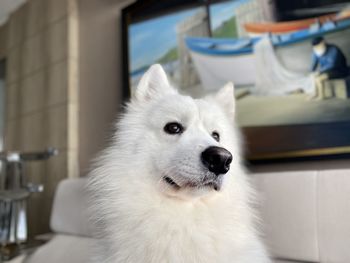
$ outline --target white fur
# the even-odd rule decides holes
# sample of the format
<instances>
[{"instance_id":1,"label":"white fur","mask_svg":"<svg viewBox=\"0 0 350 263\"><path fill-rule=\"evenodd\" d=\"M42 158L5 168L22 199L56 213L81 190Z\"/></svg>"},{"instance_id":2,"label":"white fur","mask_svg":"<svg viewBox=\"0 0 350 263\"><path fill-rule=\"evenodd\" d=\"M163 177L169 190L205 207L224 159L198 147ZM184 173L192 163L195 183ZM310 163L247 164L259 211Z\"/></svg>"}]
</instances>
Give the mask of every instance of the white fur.
<instances>
[{"instance_id":1,"label":"white fur","mask_svg":"<svg viewBox=\"0 0 350 263\"><path fill-rule=\"evenodd\" d=\"M170 85L162 68L155 64L144 76L117 127L117 132L110 147L103 152L96 163L96 167L90 174L89 190L91 194L91 210L100 240L95 256L95 263L156 263L160 262L177 263L249 263L270 262L263 246L258 237L255 225L254 214L250 206L253 193L240 163L239 136L234 124L234 107L233 84L228 84L215 95L198 100L180 95ZM223 178L223 187L219 192L209 187L185 187L176 189L164 181L164 175L169 175L180 185L186 182L196 182L201 178L208 176L208 172L202 164L200 159L201 151L210 146L224 147L232 153L233 159L230 170ZM169 135L162 130L166 123L175 121L184 125L185 131L180 135ZM221 140L217 142L210 136L213 131L219 132Z\"/></svg>"}]
</instances>

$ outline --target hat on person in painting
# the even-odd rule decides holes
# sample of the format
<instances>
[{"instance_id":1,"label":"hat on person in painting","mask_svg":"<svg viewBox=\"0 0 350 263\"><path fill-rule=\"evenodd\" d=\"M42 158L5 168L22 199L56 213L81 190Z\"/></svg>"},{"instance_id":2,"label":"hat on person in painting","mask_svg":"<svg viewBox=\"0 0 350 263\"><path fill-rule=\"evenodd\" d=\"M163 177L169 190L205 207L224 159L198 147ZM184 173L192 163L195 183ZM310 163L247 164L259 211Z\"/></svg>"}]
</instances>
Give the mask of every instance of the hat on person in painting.
<instances>
[{"instance_id":1,"label":"hat on person in painting","mask_svg":"<svg viewBox=\"0 0 350 263\"><path fill-rule=\"evenodd\" d=\"M319 44L324 41L324 38L321 36L317 37L316 36L313 40L312 38L312 46L315 46Z\"/></svg>"}]
</instances>

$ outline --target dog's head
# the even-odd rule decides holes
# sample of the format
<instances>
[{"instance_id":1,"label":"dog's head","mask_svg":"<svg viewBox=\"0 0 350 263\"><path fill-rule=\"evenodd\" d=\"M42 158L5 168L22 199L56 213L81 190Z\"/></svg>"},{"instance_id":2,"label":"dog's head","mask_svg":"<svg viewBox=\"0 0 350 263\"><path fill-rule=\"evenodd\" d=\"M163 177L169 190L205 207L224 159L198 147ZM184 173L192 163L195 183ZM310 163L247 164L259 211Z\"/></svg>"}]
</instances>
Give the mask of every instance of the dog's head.
<instances>
[{"instance_id":1,"label":"dog's head","mask_svg":"<svg viewBox=\"0 0 350 263\"><path fill-rule=\"evenodd\" d=\"M236 131L233 123L235 107L233 84L229 83L215 94L201 99L194 99L188 96L180 95L169 83L166 75L161 66L155 64L145 73L133 95L129 108L130 111L134 111L138 119L129 119L129 125L134 125L136 131L133 135L133 153L139 164L144 167L145 173L150 175L152 184L170 197L189 198L218 193L223 191L227 178L234 175L232 167L238 164L239 152L236 140Z\"/></svg>"}]
</instances>

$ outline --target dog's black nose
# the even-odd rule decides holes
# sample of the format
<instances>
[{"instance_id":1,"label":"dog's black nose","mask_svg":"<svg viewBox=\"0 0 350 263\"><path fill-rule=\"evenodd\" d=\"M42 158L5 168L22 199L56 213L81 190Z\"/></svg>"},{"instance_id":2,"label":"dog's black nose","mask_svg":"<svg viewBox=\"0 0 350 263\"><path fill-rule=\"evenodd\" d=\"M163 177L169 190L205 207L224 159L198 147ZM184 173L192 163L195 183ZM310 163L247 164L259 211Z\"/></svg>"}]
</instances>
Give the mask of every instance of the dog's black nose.
<instances>
[{"instance_id":1,"label":"dog's black nose","mask_svg":"<svg viewBox=\"0 0 350 263\"><path fill-rule=\"evenodd\" d=\"M228 172L230 168L230 164L232 161L232 154L227 150L221 147L213 146L207 148L203 153L202 151L201 158L202 162L209 170L210 171L217 175L222 174L224 174Z\"/></svg>"}]
</instances>

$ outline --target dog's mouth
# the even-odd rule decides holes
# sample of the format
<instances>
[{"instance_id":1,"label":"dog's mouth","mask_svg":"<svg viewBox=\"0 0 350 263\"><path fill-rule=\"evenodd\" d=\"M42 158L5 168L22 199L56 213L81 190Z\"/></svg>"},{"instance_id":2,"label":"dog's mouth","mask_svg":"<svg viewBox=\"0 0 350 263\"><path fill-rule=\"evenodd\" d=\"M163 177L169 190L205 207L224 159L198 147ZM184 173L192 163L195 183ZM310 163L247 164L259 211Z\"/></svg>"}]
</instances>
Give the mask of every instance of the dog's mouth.
<instances>
[{"instance_id":1,"label":"dog's mouth","mask_svg":"<svg viewBox=\"0 0 350 263\"><path fill-rule=\"evenodd\" d=\"M176 183L173 179L167 176L163 177L163 178L166 183L175 189L186 188L184 187L197 188L202 188L206 187L214 189L215 191L219 191L221 188L221 180L217 179L218 180L214 180L198 183L188 182L180 186L180 185Z\"/></svg>"},{"instance_id":2,"label":"dog's mouth","mask_svg":"<svg viewBox=\"0 0 350 263\"><path fill-rule=\"evenodd\" d=\"M216 191L220 191L221 187L221 183L216 182L218 181L212 181L214 182L210 182L203 185L206 187L209 187L214 189Z\"/></svg>"},{"instance_id":3,"label":"dog's mouth","mask_svg":"<svg viewBox=\"0 0 350 263\"><path fill-rule=\"evenodd\" d=\"M180 187L174 180L167 176L166 176L162 178L164 179L164 181L169 185L175 188L179 189Z\"/></svg>"}]
</instances>

